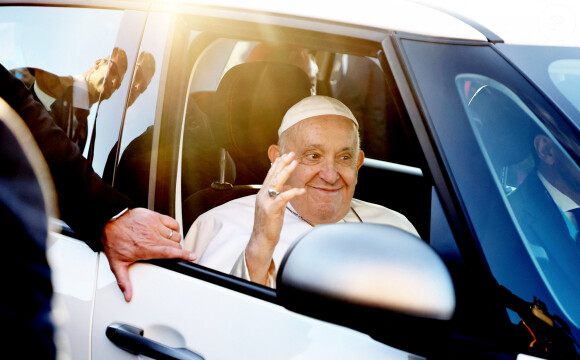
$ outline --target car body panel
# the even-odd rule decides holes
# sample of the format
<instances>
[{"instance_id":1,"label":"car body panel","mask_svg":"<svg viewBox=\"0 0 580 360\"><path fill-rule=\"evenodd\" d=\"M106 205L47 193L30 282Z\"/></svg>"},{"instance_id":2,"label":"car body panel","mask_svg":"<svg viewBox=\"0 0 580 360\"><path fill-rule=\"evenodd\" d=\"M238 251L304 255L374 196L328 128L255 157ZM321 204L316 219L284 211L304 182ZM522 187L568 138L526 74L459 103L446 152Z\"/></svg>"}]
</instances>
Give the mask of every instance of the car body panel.
<instances>
[{"instance_id":1,"label":"car body panel","mask_svg":"<svg viewBox=\"0 0 580 360\"><path fill-rule=\"evenodd\" d=\"M123 11L116 29L107 30L115 45L126 48L130 66L113 105L103 101L98 119L115 119L112 127L99 128L93 164L97 171L116 187L122 154L142 134L149 132L152 139L143 152L149 161L139 176L145 179L145 206L182 220L183 151L190 144L183 141L187 123L187 99L192 93L215 91L225 71L243 61L235 58L241 48L264 40L311 46L329 59L325 65L344 66L337 55L354 55L372 61L391 88L398 117L419 153L419 163L401 164L374 159L364 162L358 195L369 201L407 195L423 201L404 201L400 208L423 214L419 232L440 255L452 272L457 298L457 310L452 323L456 332L441 354L451 357L532 358L521 339L512 336L522 316L506 308L501 286L528 305L537 298L573 328L571 332L578 338L577 307L569 311L570 300L561 301L560 294L549 286L528 245L519 242L523 232L509 204L501 182L460 97L456 81L478 74L501 84L520 97L556 141L578 162L578 120L574 107L558 107L559 96L543 96L547 84L535 79L518 50L503 44L503 28L490 27L499 37L494 37L482 27L471 27L469 21L415 2L387 1L378 5L376 1L365 0L354 5L333 2L191 1L46 0L13 2L18 5L40 5L35 9L99 9L105 12ZM54 235L47 254L54 268L55 320L61 331L58 340L62 352L76 359L138 358L117 346L105 335L109 325L126 324L142 329L144 336L172 347L189 349L205 358L350 358L413 359L419 357L395 348L388 338L379 340L341 324L339 313L320 321L316 315L292 311L292 304L282 304L275 291L191 263L150 261L138 263L129 268L135 297L126 304L103 253L95 253L70 232ZM146 94L127 108L138 54L144 51L153 53L157 69ZM419 351L426 340L409 326L391 330L406 334ZM459 68L459 78L446 77L453 66Z\"/></svg>"},{"instance_id":2,"label":"car body panel","mask_svg":"<svg viewBox=\"0 0 580 360\"><path fill-rule=\"evenodd\" d=\"M53 233L49 239L47 246L47 256L52 272L53 290L55 294L53 301L53 319L56 330L55 341L60 354L65 354L71 358L90 359L91 330L89 324L92 324L94 300L97 279L98 261L100 254L93 251L83 242L60 234Z\"/></svg>"},{"instance_id":3,"label":"car body panel","mask_svg":"<svg viewBox=\"0 0 580 360\"><path fill-rule=\"evenodd\" d=\"M341 358L360 357L371 359L408 359L408 354L375 341L365 334L289 312L281 306L250 297L222 287L149 264L137 264L132 267L130 273L134 288L134 299L127 304L119 290L105 258L101 257L99 269L99 283L95 302L92 345L92 359L131 359L135 357L118 348L104 336L105 328L115 322L126 323L144 330L144 336L173 347L184 347L208 359L225 359L251 354L253 358L269 359L273 358L316 359L323 357Z\"/></svg>"}]
</instances>

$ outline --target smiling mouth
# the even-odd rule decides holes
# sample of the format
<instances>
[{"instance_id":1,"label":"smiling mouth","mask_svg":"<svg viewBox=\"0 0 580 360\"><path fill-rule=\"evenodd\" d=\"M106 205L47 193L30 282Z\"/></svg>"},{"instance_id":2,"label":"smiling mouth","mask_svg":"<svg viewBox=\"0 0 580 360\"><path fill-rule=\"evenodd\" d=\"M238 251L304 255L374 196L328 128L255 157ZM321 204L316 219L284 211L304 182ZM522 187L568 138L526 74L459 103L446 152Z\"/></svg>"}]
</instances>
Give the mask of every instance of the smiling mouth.
<instances>
[{"instance_id":1,"label":"smiling mouth","mask_svg":"<svg viewBox=\"0 0 580 360\"><path fill-rule=\"evenodd\" d=\"M313 189L324 193L331 194L335 193L342 189L342 187L338 188L328 188L312 187Z\"/></svg>"}]
</instances>

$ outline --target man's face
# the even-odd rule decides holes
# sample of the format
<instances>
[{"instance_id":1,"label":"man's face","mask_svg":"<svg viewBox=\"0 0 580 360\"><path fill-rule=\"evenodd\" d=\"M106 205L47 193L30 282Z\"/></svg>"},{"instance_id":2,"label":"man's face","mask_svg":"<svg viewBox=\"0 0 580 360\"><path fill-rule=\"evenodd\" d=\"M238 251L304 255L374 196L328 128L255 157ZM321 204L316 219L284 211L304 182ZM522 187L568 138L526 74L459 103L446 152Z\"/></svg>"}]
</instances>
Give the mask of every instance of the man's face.
<instances>
[{"instance_id":1,"label":"man's face","mask_svg":"<svg viewBox=\"0 0 580 360\"><path fill-rule=\"evenodd\" d=\"M118 66L114 59L109 60L105 59L100 59L94 64L93 72L89 78L89 90L92 86L96 94L101 93L101 100L106 100L120 87L124 74L120 73Z\"/></svg>"},{"instance_id":2,"label":"man's face","mask_svg":"<svg viewBox=\"0 0 580 360\"><path fill-rule=\"evenodd\" d=\"M538 166L540 170L548 179L553 185L565 194L575 200L580 199L580 172L576 164L567 156L563 152L561 148L557 145L548 137L544 135L537 135L535 139L535 145L538 156L541 162Z\"/></svg>"},{"instance_id":3,"label":"man's face","mask_svg":"<svg viewBox=\"0 0 580 360\"><path fill-rule=\"evenodd\" d=\"M149 72L149 73L145 70L143 65L138 63L136 66L134 78L130 94L128 106L131 106L135 101L147 88L151 80L153 73Z\"/></svg>"},{"instance_id":4,"label":"man's face","mask_svg":"<svg viewBox=\"0 0 580 360\"><path fill-rule=\"evenodd\" d=\"M325 115L306 119L295 125L295 129L284 143L284 152L295 152L298 165L286 182L285 187L297 187L306 189L306 193L292 200L291 204L303 217L316 224L339 222L348 212L357 181L358 170L362 164L364 157L363 152L358 149L358 137L357 130L352 121L341 116L333 115Z\"/></svg>"}]
</instances>

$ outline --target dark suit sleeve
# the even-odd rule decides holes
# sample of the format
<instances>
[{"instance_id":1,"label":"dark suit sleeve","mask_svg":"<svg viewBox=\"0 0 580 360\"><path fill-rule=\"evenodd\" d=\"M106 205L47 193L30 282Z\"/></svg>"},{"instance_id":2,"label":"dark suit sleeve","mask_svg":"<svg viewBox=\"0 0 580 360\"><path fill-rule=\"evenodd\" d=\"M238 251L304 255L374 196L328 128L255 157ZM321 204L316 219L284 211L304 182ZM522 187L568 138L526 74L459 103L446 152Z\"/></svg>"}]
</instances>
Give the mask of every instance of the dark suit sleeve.
<instances>
[{"instance_id":1,"label":"dark suit sleeve","mask_svg":"<svg viewBox=\"0 0 580 360\"><path fill-rule=\"evenodd\" d=\"M4 328L10 329L3 334L2 342L12 349L22 349L27 358L42 359L55 359L56 349L53 341L54 329L50 319L52 290L50 268L46 258L47 214L41 187L27 155L23 151L17 135L3 122L7 119L1 119L0 125L0 217L3 223L9 225L3 227L2 238L2 246L3 260L0 264L0 273L5 274L15 274L15 276L4 276L2 281L3 295L0 304L0 322Z\"/></svg>"},{"instance_id":2,"label":"dark suit sleeve","mask_svg":"<svg viewBox=\"0 0 580 360\"><path fill-rule=\"evenodd\" d=\"M39 102L35 101L32 95L22 82L11 74L7 69L0 65L0 95L23 119L31 131L48 164L57 192L61 217L93 250L98 251L102 250L102 244L100 238L104 227L109 219L124 209L132 206L131 200L113 188L101 179L93 170L90 164L82 155L79 149L56 124L51 116Z\"/></svg>"}]
</instances>

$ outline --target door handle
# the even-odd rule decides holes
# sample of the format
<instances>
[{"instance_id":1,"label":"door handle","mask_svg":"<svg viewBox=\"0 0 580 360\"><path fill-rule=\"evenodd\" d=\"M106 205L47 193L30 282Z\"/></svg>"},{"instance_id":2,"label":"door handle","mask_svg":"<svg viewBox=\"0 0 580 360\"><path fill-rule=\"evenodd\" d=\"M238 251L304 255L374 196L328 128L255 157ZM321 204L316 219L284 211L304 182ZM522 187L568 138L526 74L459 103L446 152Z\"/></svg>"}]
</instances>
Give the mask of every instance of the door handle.
<instances>
[{"instance_id":1,"label":"door handle","mask_svg":"<svg viewBox=\"0 0 580 360\"><path fill-rule=\"evenodd\" d=\"M185 348L176 348L168 346L147 338L143 336L143 330L127 324L113 323L106 328L106 337L117 346L122 349L135 355L143 355L151 358L163 360L204 360L203 357Z\"/></svg>"}]
</instances>

